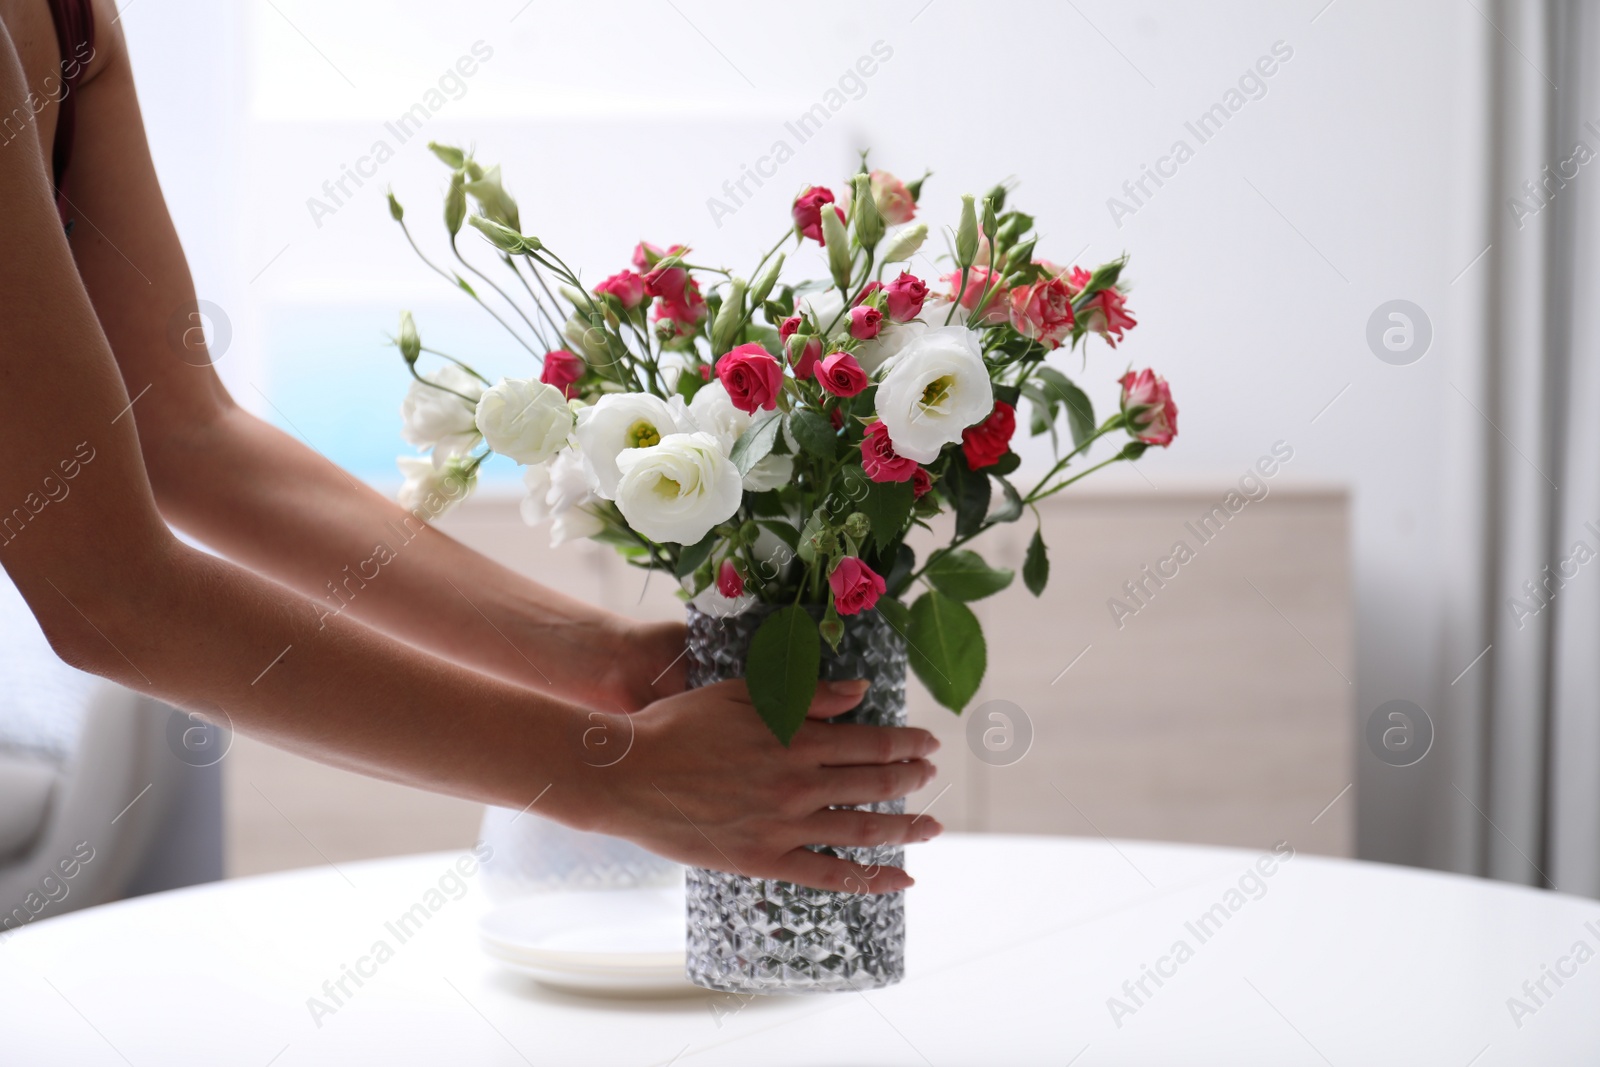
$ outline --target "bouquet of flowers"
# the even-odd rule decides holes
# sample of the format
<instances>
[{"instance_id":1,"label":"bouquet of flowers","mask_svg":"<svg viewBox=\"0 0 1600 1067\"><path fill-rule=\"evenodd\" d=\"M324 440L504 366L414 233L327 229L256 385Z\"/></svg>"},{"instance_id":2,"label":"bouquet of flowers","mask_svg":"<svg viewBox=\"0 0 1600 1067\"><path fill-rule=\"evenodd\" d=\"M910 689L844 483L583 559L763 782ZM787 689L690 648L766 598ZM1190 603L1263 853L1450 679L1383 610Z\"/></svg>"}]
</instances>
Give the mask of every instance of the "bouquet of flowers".
<instances>
[{"instance_id":1,"label":"bouquet of flowers","mask_svg":"<svg viewBox=\"0 0 1600 1067\"><path fill-rule=\"evenodd\" d=\"M1009 206L1006 186L964 197L939 267L923 248L930 231L917 217L924 180L905 182L866 163L838 190L812 185L795 197L785 233L746 275L703 264L687 246L639 243L627 268L591 285L537 237L525 234L497 167L485 168L459 147L429 146L452 171L443 213L454 265L442 268L418 249L392 192L390 211L423 261L500 321L540 364L537 377L487 380L464 362L422 344L411 314L404 312L396 342L414 381L402 407L405 439L428 455L401 458L403 505L432 517L469 492L487 455L498 452L525 467L527 520L550 523L553 544L584 536L609 543L640 567L666 571L700 611L729 614L768 604L745 669L754 706L785 744L803 722L818 674L822 641L837 648L847 616L876 609L906 638L913 670L941 704L959 713L975 693L985 672L986 650L978 619L966 604L1004 590L1015 578L966 546L989 528L1038 515L1037 503L1093 472L1174 440L1177 412L1165 380L1147 369L1122 374L1119 410L1097 423L1088 397L1049 357L1097 336L1113 348L1135 324L1121 284L1125 257L1093 269L1058 265L1037 255L1033 217ZM1032 435L1049 435L1056 460L1030 490L1012 484L1021 461L1011 446L1023 400ZM458 246L464 225L480 233L503 269L498 282L469 263ZM1037 597L1046 586L1050 558L1037 527L1022 567L1023 584ZM919 559L906 537L944 512L954 513L948 541ZM787 256L810 242L819 248L828 276L794 281L784 276ZM1090 464L1092 446L1113 433L1122 437L1114 452Z\"/></svg>"}]
</instances>

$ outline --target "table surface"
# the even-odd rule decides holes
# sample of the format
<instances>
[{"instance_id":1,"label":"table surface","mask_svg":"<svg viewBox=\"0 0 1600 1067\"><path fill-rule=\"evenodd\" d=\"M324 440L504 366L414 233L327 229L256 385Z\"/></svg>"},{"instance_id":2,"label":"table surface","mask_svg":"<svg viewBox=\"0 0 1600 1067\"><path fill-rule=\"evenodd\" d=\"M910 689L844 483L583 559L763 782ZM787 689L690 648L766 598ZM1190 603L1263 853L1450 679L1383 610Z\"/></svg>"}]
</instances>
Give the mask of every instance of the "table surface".
<instances>
[{"instance_id":1,"label":"table surface","mask_svg":"<svg viewBox=\"0 0 1600 1067\"><path fill-rule=\"evenodd\" d=\"M1112 1064L1449 1065L1600 1063L1600 902L1447 875L1302 855L1092 839L952 835L913 851L910 865L920 884L908 893L908 980L867 994L747 999L708 992L670 1001L608 1000L554 992L499 968L477 948L475 921L489 904L475 875L456 898L440 893L459 855L433 854L260 876L145 897L37 922L0 943L0 1064L292 1067L315 1064L630 1065L1108 1065ZM308 1001L384 941L393 951L334 1013L314 1020ZM426 926L401 944L387 925L418 902L439 906Z\"/></svg>"}]
</instances>

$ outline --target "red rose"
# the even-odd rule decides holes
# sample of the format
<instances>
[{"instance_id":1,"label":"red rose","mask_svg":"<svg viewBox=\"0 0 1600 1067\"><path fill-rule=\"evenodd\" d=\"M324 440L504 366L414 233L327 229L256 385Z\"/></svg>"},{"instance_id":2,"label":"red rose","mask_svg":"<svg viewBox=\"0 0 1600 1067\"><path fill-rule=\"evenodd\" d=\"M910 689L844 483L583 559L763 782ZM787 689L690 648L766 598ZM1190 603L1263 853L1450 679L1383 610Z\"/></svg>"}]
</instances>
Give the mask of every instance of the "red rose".
<instances>
[{"instance_id":1,"label":"red rose","mask_svg":"<svg viewBox=\"0 0 1600 1067\"><path fill-rule=\"evenodd\" d=\"M808 237L815 240L820 244L825 244L821 226L821 212L824 206L833 204L835 199L831 191L824 187L810 187L796 197L792 207L792 215L795 231L803 237ZM841 222L845 222L845 215L841 209L833 207Z\"/></svg>"},{"instance_id":2,"label":"red rose","mask_svg":"<svg viewBox=\"0 0 1600 1067\"><path fill-rule=\"evenodd\" d=\"M915 461L897 454L893 449L886 426L881 421L870 424L867 428L861 446L863 470L873 482L901 482L913 479L919 467Z\"/></svg>"},{"instance_id":3,"label":"red rose","mask_svg":"<svg viewBox=\"0 0 1600 1067\"><path fill-rule=\"evenodd\" d=\"M968 272L966 288L962 290L961 272L957 271L945 276L944 280L950 287L949 298L954 302L957 293L961 293L960 304L969 313L976 310L981 299L984 309L979 323L996 324L1007 321L1009 316L1006 290L1000 285L998 276L992 276L989 268L974 265ZM994 287L985 300L984 295L985 288L993 283Z\"/></svg>"},{"instance_id":4,"label":"red rose","mask_svg":"<svg viewBox=\"0 0 1600 1067\"><path fill-rule=\"evenodd\" d=\"M783 381L783 366L758 343L746 343L735 348L721 358L716 365L717 374L736 408L750 414L760 409L774 410Z\"/></svg>"},{"instance_id":5,"label":"red rose","mask_svg":"<svg viewBox=\"0 0 1600 1067\"><path fill-rule=\"evenodd\" d=\"M676 298L661 297L656 304L653 314L655 321L668 321L673 325L678 336L691 336L707 316L707 308L697 282L686 276L685 283ZM646 277L647 291L650 280Z\"/></svg>"},{"instance_id":6,"label":"red rose","mask_svg":"<svg viewBox=\"0 0 1600 1067\"><path fill-rule=\"evenodd\" d=\"M703 381L709 382L712 376L713 371L711 366L706 364L701 364L698 368L698 372Z\"/></svg>"},{"instance_id":7,"label":"red rose","mask_svg":"<svg viewBox=\"0 0 1600 1067\"><path fill-rule=\"evenodd\" d=\"M545 355L540 377L541 382L560 388L565 396L570 399L577 391L574 384L582 378L586 370L586 366L583 360L572 352L565 350L554 350Z\"/></svg>"},{"instance_id":8,"label":"red rose","mask_svg":"<svg viewBox=\"0 0 1600 1067\"><path fill-rule=\"evenodd\" d=\"M991 413L985 420L963 431L962 440L963 451L970 469L975 470L994 465L1009 451L1009 443L1016 429L1015 410L1011 404L997 400Z\"/></svg>"},{"instance_id":9,"label":"red rose","mask_svg":"<svg viewBox=\"0 0 1600 1067\"><path fill-rule=\"evenodd\" d=\"M869 340L876 337L881 329L883 314L878 308L865 305L852 308L849 313L850 324L849 331L852 337L858 340Z\"/></svg>"},{"instance_id":10,"label":"red rose","mask_svg":"<svg viewBox=\"0 0 1600 1067\"><path fill-rule=\"evenodd\" d=\"M635 310L643 301L646 294L645 280L642 276L632 271L622 271L605 279L594 288L596 293L613 296L627 310Z\"/></svg>"},{"instance_id":11,"label":"red rose","mask_svg":"<svg viewBox=\"0 0 1600 1067\"><path fill-rule=\"evenodd\" d=\"M931 474L924 468L919 466L913 474L913 480L914 500L921 498L931 491L933 483Z\"/></svg>"},{"instance_id":12,"label":"red rose","mask_svg":"<svg viewBox=\"0 0 1600 1067\"><path fill-rule=\"evenodd\" d=\"M1066 283L1058 277L1049 277L1031 285L1013 290L1010 295L1010 316L1012 325L1022 336L1042 342L1048 350L1058 347L1070 337L1075 323L1072 307L1072 294Z\"/></svg>"},{"instance_id":13,"label":"red rose","mask_svg":"<svg viewBox=\"0 0 1600 1067\"><path fill-rule=\"evenodd\" d=\"M833 593L835 610L841 615L852 615L872 608L887 589L885 581L858 558L847 555L839 560L829 577L829 583Z\"/></svg>"},{"instance_id":14,"label":"red rose","mask_svg":"<svg viewBox=\"0 0 1600 1067\"><path fill-rule=\"evenodd\" d=\"M853 355L843 351L833 353L821 361L817 377L822 388L835 395L844 398L856 396L868 387L870 380Z\"/></svg>"},{"instance_id":15,"label":"red rose","mask_svg":"<svg viewBox=\"0 0 1600 1067\"><path fill-rule=\"evenodd\" d=\"M691 281L688 271L680 265L667 268L658 267L651 270L642 279L645 291L650 296L673 302L681 300L686 289Z\"/></svg>"},{"instance_id":16,"label":"red rose","mask_svg":"<svg viewBox=\"0 0 1600 1067\"><path fill-rule=\"evenodd\" d=\"M802 338L798 344L792 342L787 345L795 375L797 380L806 380L812 377L822 354L822 342L820 338L812 336Z\"/></svg>"},{"instance_id":17,"label":"red rose","mask_svg":"<svg viewBox=\"0 0 1600 1067\"><path fill-rule=\"evenodd\" d=\"M632 256L631 260L636 269L641 272L647 271L654 267L661 259L674 255L680 255L689 251L684 245L676 244L667 249L663 249L648 242L641 241L637 244Z\"/></svg>"},{"instance_id":18,"label":"red rose","mask_svg":"<svg viewBox=\"0 0 1600 1067\"><path fill-rule=\"evenodd\" d=\"M916 318L921 311L928 292L926 284L920 279L904 271L885 288L889 317L897 322L906 322Z\"/></svg>"},{"instance_id":19,"label":"red rose","mask_svg":"<svg viewBox=\"0 0 1600 1067\"><path fill-rule=\"evenodd\" d=\"M779 335L781 340L787 342L792 335L796 332L803 323L803 316L799 315L794 315L784 320L779 327Z\"/></svg>"},{"instance_id":20,"label":"red rose","mask_svg":"<svg viewBox=\"0 0 1600 1067\"><path fill-rule=\"evenodd\" d=\"M1147 444L1167 447L1176 436L1178 411L1172 399L1168 383L1148 368L1136 373L1129 371L1120 381L1122 388L1121 407L1128 431L1138 440Z\"/></svg>"},{"instance_id":21,"label":"red rose","mask_svg":"<svg viewBox=\"0 0 1600 1067\"><path fill-rule=\"evenodd\" d=\"M736 599L744 594L744 580L733 560L723 560L718 574L717 587L720 594L724 597L730 599Z\"/></svg>"}]
</instances>

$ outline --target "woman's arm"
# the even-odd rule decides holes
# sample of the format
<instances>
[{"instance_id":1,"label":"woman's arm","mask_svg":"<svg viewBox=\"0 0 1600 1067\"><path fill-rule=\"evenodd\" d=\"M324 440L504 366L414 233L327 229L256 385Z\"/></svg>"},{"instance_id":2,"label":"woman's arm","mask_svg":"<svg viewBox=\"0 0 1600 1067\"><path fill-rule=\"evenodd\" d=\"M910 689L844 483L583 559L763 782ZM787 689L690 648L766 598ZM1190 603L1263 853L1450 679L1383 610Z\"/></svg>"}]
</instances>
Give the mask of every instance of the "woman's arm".
<instances>
[{"instance_id":1,"label":"woman's arm","mask_svg":"<svg viewBox=\"0 0 1600 1067\"><path fill-rule=\"evenodd\" d=\"M718 685L658 701L636 715L595 716L568 703L418 652L343 617L320 619L308 601L274 583L178 543L161 520L143 467L133 413L142 382L126 390L62 234L38 142L23 136L0 149L0 451L0 560L57 652L72 664L200 713L221 711L240 728L328 763L479 801L522 807L548 789L540 810L574 826L603 828L685 862L833 888L860 886L861 872L802 847L807 843L849 845L926 839L937 826L928 820L828 810L828 806L900 796L924 784L933 771L922 758L937 745L923 730L807 725L787 750L767 733L739 684ZM158 244L115 287L129 304L157 297L148 281L176 267ZM0 112L26 104L21 68L9 31L0 27ZM597 724L634 740L628 757L601 768L583 746ZM75 205L85 260L103 263L111 242L84 202ZM835 715L858 702L860 693L819 687L814 714ZM908 885L904 872L889 869L867 884L875 892ZM79 126L79 138L114 135L98 119ZM81 143L76 168L108 163Z\"/></svg>"},{"instance_id":2,"label":"woman's arm","mask_svg":"<svg viewBox=\"0 0 1600 1067\"><path fill-rule=\"evenodd\" d=\"M70 197L83 218L71 241L85 286L131 393L140 394L133 413L157 505L167 519L220 553L305 595L328 612L347 615L450 660L594 706L631 711L683 687L683 629L677 624L639 625L536 584L474 552L380 496L298 441L236 406L206 359L200 329L186 329L196 298L185 258L164 204L146 144L128 58L109 6L104 4L96 61L80 93ZM370 563L379 544L394 556L379 569Z\"/></svg>"}]
</instances>

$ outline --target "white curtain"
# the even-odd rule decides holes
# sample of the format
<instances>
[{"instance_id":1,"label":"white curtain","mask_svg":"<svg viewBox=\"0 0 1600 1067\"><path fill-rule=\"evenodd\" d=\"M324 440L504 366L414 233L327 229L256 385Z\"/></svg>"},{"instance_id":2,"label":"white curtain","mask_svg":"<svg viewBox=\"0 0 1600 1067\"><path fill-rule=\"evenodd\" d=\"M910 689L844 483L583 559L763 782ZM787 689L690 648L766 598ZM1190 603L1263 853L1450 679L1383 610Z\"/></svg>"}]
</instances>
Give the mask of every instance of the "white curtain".
<instances>
[{"instance_id":1,"label":"white curtain","mask_svg":"<svg viewBox=\"0 0 1600 1067\"><path fill-rule=\"evenodd\" d=\"M1426 784L1437 855L1448 867L1572 893L1600 896L1600 258L1600 8L1591 0L1501 1L1483 8L1495 28L1489 39L1488 253L1476 278L1483 309L1477 380L1463 394L1482 416L1466 424L1455 453L1463 471L1457 573L1449 578L1449 646L1454 663L1475 664L1442 688L1450 751Z\"/></svg>"}]
</instances>

